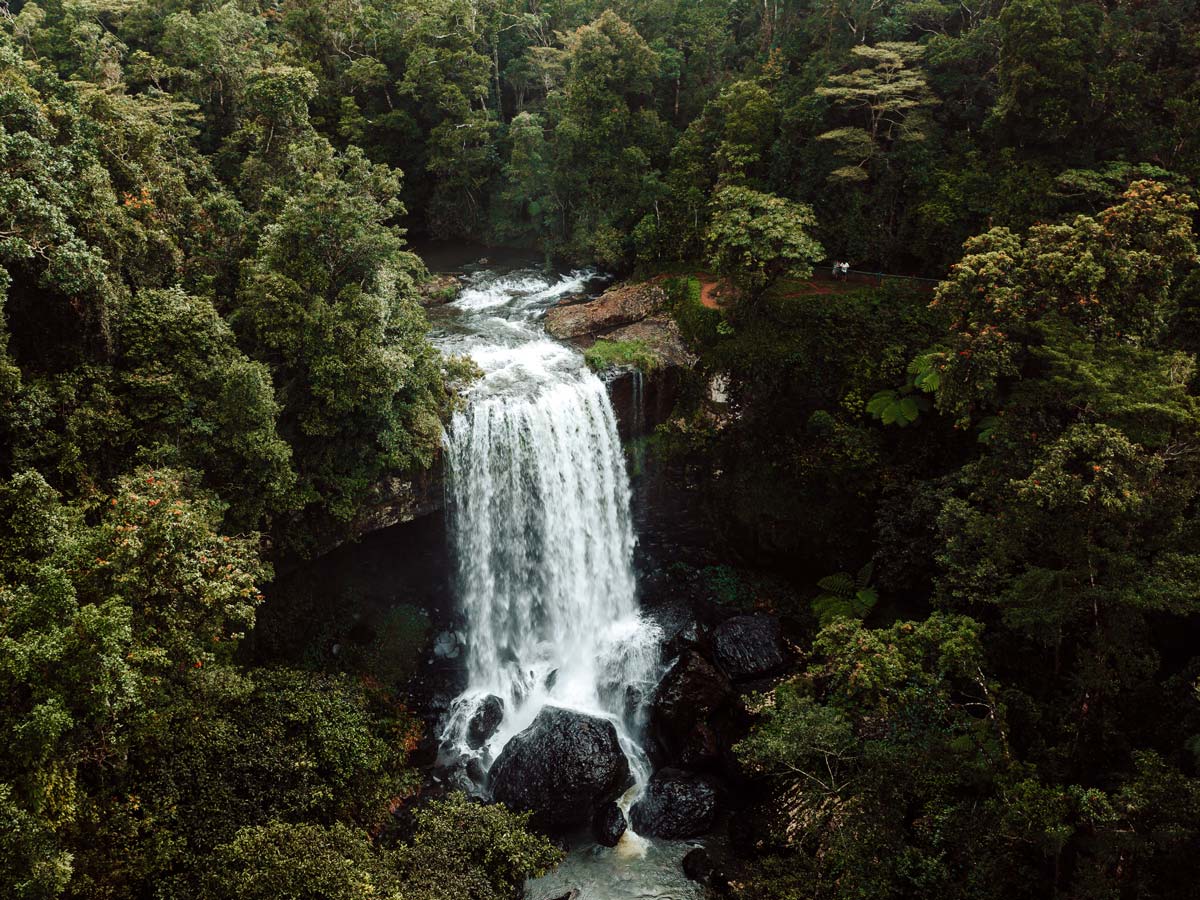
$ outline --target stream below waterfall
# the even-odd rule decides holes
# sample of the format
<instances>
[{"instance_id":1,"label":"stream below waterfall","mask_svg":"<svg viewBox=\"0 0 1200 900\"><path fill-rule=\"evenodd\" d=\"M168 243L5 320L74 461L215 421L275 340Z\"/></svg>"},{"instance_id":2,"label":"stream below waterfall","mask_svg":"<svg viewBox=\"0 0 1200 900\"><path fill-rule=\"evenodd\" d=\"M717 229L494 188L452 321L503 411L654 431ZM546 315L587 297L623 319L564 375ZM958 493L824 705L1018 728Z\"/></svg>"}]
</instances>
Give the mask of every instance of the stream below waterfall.
<instances>
[{"instance_id":1,"label":"stream below waterfall","mask_svg":"<svg viewBox=\"0 0 1200 900\"><path fill-rule=\"evenodd\" d=\"M456 300L431 312L435 343L446 353L470 356L483 372L447 431L446 456L448 523L456 597L465 620L467 687L453 705L442 732L443 751L487 769L512 737L527 727L546 704L576 710L613 721L636 783L622 800L626 810L649 776L650 766L641 745L646 700L660 673L658 628L640 615L633 564L635 540L625 457L605 383L587 368L579 351L547 336L542 323L546 310L565 297L596 291L604 280L588 271L551 275L528 264L461 269L464 288ZM629 831L614 850L601 847L581 836L558 871L527 885L531 900L547 900L577 888L580 900L700 897L701 889L683 876L679 861L692 844L647 840ZM505 712L498 728L481 746L470 746L468 725L482 701L498 696Z\"/></svg>"}]
</instances>

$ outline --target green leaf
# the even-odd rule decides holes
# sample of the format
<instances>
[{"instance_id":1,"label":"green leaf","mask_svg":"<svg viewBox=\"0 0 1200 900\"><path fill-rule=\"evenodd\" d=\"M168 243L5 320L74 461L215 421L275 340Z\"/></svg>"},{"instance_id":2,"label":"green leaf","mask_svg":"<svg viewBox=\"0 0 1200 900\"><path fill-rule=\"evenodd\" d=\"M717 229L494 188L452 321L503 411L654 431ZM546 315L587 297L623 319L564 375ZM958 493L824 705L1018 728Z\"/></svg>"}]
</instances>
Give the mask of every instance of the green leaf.
<instances>
[{"instance_id":1,"label":"green leaf","mask_svg":"<svg viewBox=\"0 0 1200 900\"><path fill-rule=\"evenodd\" d=\"M842 572L818 580L817 585L822 591L842 597L849 597L853 595L856 589L855 580L847 573Z\"/></svg>"},{"instance_id":2,"label":"green leaf","mask_svg":"<svg viewBox=\"0 0 1200 900\"><path fill-rule=\"evenodd\" d=\"M857 591L855 597L857 605L857 609L860 610L860 616L864 616L875 606L878 601L878 593L873 587L867 587Z\"/></svg>"},{"instance_id":3,"label":"green leaf","mask_svg":"<svg viewBox=\"0 0 1200 900\"><path fill-rule=\"evenodd\" d=\"M894 404L897 398L896 392L892 390L884 390L875 394L868 403L866 408L868 413L877 416L882 416L889 407Z\"/></svg>"}]
</instances>

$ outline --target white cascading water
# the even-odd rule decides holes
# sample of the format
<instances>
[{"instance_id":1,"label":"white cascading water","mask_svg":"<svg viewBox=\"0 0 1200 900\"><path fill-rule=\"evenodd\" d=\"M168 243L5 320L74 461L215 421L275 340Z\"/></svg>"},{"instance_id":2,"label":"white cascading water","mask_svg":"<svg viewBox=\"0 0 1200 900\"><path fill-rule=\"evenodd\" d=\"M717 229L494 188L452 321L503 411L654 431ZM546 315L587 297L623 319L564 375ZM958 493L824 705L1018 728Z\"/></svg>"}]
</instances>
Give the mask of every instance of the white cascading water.
<instances>
[{"instance_id":1,"label":"white cascading water","mask_svg":"<svg viewBox=\"0 0 1200 900\"><path fill-rule=\"evenodd\" d=\"M630 488L614 413L604 384L587 369L579 352L547 337L541 322L546 310L565 294L581 291L593 275L581 271L552 282L530 271L501 276L487 272L476 275L451 308L458 313L436 338L446 352L470 355L485 374L470 392L466 409L455 415L447 435L447 477L451 537L457 565L457 592L467 620L468 689L456 702L444 736L460 753L478 755L489 766L509 739L529 725L544 705L552 704L612 719L640 786L648 776L647 762L638 744L643 702L657 674L658 631L639 616L632 562L634 537L630 513ZM482 749L472 751L465 742L466 726L481 700L491 694L502 698L505 712L499 731Z\"/></svg>"}]
</instances>

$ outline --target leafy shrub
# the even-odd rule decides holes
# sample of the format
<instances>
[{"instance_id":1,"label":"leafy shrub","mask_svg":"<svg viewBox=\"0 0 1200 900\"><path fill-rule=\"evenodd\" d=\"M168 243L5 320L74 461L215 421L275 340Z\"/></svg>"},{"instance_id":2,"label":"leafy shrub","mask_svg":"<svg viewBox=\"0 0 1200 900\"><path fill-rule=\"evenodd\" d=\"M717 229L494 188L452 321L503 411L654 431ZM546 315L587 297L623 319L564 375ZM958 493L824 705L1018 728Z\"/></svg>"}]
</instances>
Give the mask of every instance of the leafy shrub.
<instances>
[{"instance_id":1,"label":"leafy shrub","mask_svg":"<svg viewBox=\"0 0 1200 900\"><path fill-rule=\"evenodd\" d=\"M446 799L430 803L415 813L416 829L408 845L399 848L396 857L405 888L404 896L413 900L455 897L471 897L477 900L501 900L520 897L525 878L541 876L559 863L563 854L545 838L526 831L529 814L516 814L499 804L485 806L470 802L461 794L453 794Z\"/></svg>"},{"instance_id":2,"label":"leafy shrub","mask_svg":"<svg viewBox=\"0 0 1200 900\"><path fill-rule=\"evenodd\" d=\"M640 340L613 341L598 340L594 345L586 350L584 355L586 363L595 371L602 371L613 368L626 367L635 368L647 373L652 372L661 367L662 362L649 346Z\"/></svg>"},{"instance_id":3,"label":"leafy shrub","mask_svg":"<svg viewBox=\"0 0 1200 900\"><path fill-rule=\"evenodd\" d=\"M701 299L701 284L695 277L678 277L667 280L665 287L668 297L669 309L687 344L693 347L710 345L717 342L721 336L720 328L723 320L722 314L717 310L704 306Z\"/></svg>"}]
</instances>

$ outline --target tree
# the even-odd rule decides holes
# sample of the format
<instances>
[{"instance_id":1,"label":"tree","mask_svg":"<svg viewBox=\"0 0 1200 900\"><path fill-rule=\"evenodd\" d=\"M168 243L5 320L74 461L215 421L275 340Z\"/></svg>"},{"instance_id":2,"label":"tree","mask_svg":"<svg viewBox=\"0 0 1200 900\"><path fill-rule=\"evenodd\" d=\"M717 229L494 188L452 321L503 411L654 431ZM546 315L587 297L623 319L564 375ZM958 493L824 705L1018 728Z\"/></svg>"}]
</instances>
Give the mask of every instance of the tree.
<instances>
[{"instance_id":1,"label":"tree","mask_svg":"<svg viewBox=\"0 0 1200 900\"><path fill-rule=\"evenodd\" d=\"M935 102L923 72L913 67L923 54L923 48L918 44L898 42L882 42L874 46L856 45L850 52L864 66L850 72L831 76L815 92L864 123L834 129L819 135L818 139L830 143L835 155L849 163L830 172L830 179L846 181L865 181L870 177L872 164L878 159L885 159L888 152L899 142L925 141L928 125L923 112Z\"/></svg>"},{"instance_id":2,"label":"tree","mask_svg":"<svg viewBox=\"0 0 1200 900\"><path fill-rule=\"evenodd\" d=\"M539 876L562 856L547 840L524 831L525 816L515 816L499 805L479 806L456 794L416 810L412 837L394 849L371 844L365 833L336 824L331 827L274 823L242 829L231 842L220 847L208 865L210 887L204 896L242 900L365 900L378 897L423 900L465 895L486 900L505 900L519 895L526 878Z\"/></svg>"},{"instance_id":3,"label":"tree","mask_svg":"<svg viewBox=\"0 0 1200 900\"><path fill-rule=\"evenodd\" d=\"M717 190L712 199L712 217L705 237L709 258L717 271L730 278L748 295L757 295L778 277L808 278L812 272L812 263L824 257L824 249L805 232L816 225L816 219L810 207L739 186L725 186Z\"/></svg>"},{"instance_id":4,"label":"tree","mask_svg":"<svg viewBox=\"0 0 1200 900\"><path fill-rule=\"evenodd\" d=\"M308 173L291 193L245 269L233 324L256 357L270 366L282 412L279 429L292 448L303 502L337 521L349 521L369 487L387 471L428 467L441 445L441 416L451 401L439 356L426 340L427 323L414 295L420 261L403 250L400 230L387 223L400 211L398 175L385 167L370 164L357 149L336 157L318 146L306 150Z\"/></svg>"},{"instance_id":5,"label":"tree","mask_svg":"<svg viewBox=\"0 0 1200 900\"><path fill-rule=\"evenodd\" d=\"M8 124L0 136L0 262L6 271L6 309L11 350L22 352L25 342L42 345L42 354L52 358L54 349L71 361L97 345L103 347L106 335L108 306L122 289L95 240L98 231L123 217L107 173L78 132L82 123L76 91L32 63L25 63L5 35L0 40L0 114Z\"/></svg>"},{"instance_id":6,"label":"tree","mask_svg":"<svg viewBox=\"0 0 1200 900\"><path fill-rule=\"evenodd\" d=\"M141 469L119 479L102 523L79 534L73 547L77 589L97 603L115 595L131 610L141 648L136 660L142 665L168 674L226 657L253 622L254 610L262 598L258 587L269 578L270 568L259 560L257 534L230 537L219 534L226 508L216 496L197 487L197 474L166 469Z\"/></svg>"},{"instance_id":7,"label":"tree","mask_svg":"<svg viewBox=\"0 0 1200 900\"><path fill-rule=\"evenodd\" d=\"M73 838L93 799L94 777L110 768L119 768L166 686L185 679L191 669L228 658L238 637L250 626L268 570L257 558L257 537L227 538L216 532L224 510L212 495L195 489L194 478L172 471L142 470L122 480L99 524L89 526L34 472L21 473L0 488L0 689L8 698L0 722L13 739L0 755L0 803L11 812L0 835L4 885L17 896L56 897L78 868L79 846Z\"/></svg>"},{"instance_id":8,"label":"tree","mask_svg":"<svg viewBox=\"0 0 1200 900\"><path fill-rule=\"evenodd\" d=\"M656 163L665 155L666 129L648 100L660 65L656 54L633 27L609 9L594 21L562 36L563 46L556 56L563 73L561 86L547 99L548 121L554 137L554 197L561 247L570 257L606 265L620 264L629 253L627 234L649 206L656 190Z\"/></svg>"},{"instance_id":9,"label":"tree","mask_svg":"<svg viewBox=\"0 0 1200 900\"><path fill-rule=\"evenodd\" d=\"M120 398L131 431L123 447L113 447L120 465L136 455L138 446L159 464L182 465L206 472L206 483L231 501L230 520L238 528L250 528L289 507L295 478L291 468L291 449L276 433L275 422L279 412L267 368L246 358L238 349L232 332L210 302L175 289L140 291L119 306L114 317L114 390Z\"/></svg>"},{"instance_id":10,"label":"tree","mask_svg":"<svg viewBox=\"0 0 1200 900\"><path fill-rule=\"evenodd\" d=\"M1194 461L1178 449L1194 440L1200 420L1186 386L1192 364L1170 354L1133 348L1096 348L1053 332L1028 361L1043 374L1020 382L996 417L986 438L987 455L955 477L953 495L944 501L937 523L940 543L938 589L941 603L995 616L1029 652L1022 665L1057 674L1028 686L1041 704L1059 710L1046 732L1070 749L1074 767L1113 751L1110 742L1125 731L1127 718L1139 714L1123 700L1155 677L1159 657L1148 640L1150 623L1166 618L1181 620L1197 611L1191 585L1200 574L1200 560L1193 551Z\"/></svg>"},{"instance_id":11,"label":"tree","mask_svg":"<svg viewBox=\"0 0 1200 900\"><path fill-rule=\"evenodd\" d=\"M763 190L767 184L772 144L778 139L779 105L768 76L757 79L732 82L704 107L702 115L693 121L672 149L670 167L663 185L663 195L654 200L654 209L637 225L636 236L640 259L648 263L666 258L691 259L703 254L703 240L710 216L709 204L715 184Z\"/></svg>"},{"instance_id":12,"label":"tree","mask_svg":"<svg viewBox=\"0 0 1200 900\"><path fill-rule=\"evenodd\" d=\"M1004 847L987 847L992 822L978 802L1009 769L1007 727L995 684L984 675L980 625L966 617L934 615L924 622L904 622L876 631L848 618L837 619L817 634L807 674L782 685L759 705L759 717L749 737L734 748L750 771L781 781L780 802L772 812L771 843L787 856L757 874L756 890L772 891L775 878L795 896L895 896L926 889L947 897L1004 896L1003 889L978 891L980 869L999 870L1019 862Z\"/></svg>"},{"instance_id":13,"label":"tree","mask_svg":"<svg viewBox=\"0 0 1200 900\"><path fill-rule=\"evenodd\" d=\"M388 900L410 896L395 872L389 868L386 857L373 847L367 834L338 823L330 826L275 821L265 825L243 827L230 842L217 848L209 865L205 896L220 900Z\"/></svg>"},{"instance_id":14,"label":"tree","mask_svg":"<svg viewBox=\"0 0 1200 900\"><path fill-rule=\"evenodd\" d=\"M71 826L81 801L80 760L85 757L104 759L112 752L118 722L136 706L142 681L129 656L132 649L131 610L117 598L106 598L98 605L88 604L73 586L67 561L73 529L79 526L48 484L35 472L24 472L0 486L0 689L8 699L0 712L0 725L10 737L0 757L0 884L7 895L23 898L51 898L60 895L73 874L73 855L63 833Z\"/></svg>"},{"instance_id":15,"label":"tree","mask_svg":"<svg viewBox=\"0 0 1200 900\"><path fill-rule=\"evenodd\" d=\"M526 878L542 876L562 859L562 853L543 837L526 831L529 815L512 813L500 804L481 806L470 802L462 794L453 794L444 800L434 802L414 811L414 827L412 837L396 851L395 864L401 873L408 896L433 900L449 895L478 897L482 900L504 900L521 895Z\"/></svg>"},{"instance_id":16,"label":"tree","mask_svg":"<svg viewBox=\"0 0 1200 900\"><path fill-rule=\"evenodd\" d=\"M390 821L391 813L418 786L405 761L418 736L416 723L402 706L357 679L284 669L260 669L246 674L224 664L193 668L154 699L153 712L130 737L122 764L96 773L76 833L77 896L115 896L158 890L177 898L206 897L211 876L224 885L240 877L239 867L213 870L229 857L223 847L259 830L277 835L276 822L304 832L304 826L354 833L364 842Z\"/></svg>"},{"instance_id":17,"label":"tree","mask_svg":"<svg viewBox=\"0 0 1200 900\"><path fill-rule=\"evenodd\" d=\"M182 86L200 105L211 123L205 134L209 142L218 141L234 128L250 78L269 59L264 21L232 1L218 7L195 12L185 9L170 16L155 27L162 29L158 48L172 75L183 82Z\"/></svg>"},{"instance_id":18,"label":"tree","mask_svg":"<svg viewBox=\"0 0 1200 900\"><path fill-rule=\"evenodd\" d=\"M494 48L484 47L498 7L451 2L414 5L416 23L408 24L404 38L407 52L398 91L414 103L426 137L421 169L431 177L429 186L420 184L421 195L428 195L426 215L431 233L440 237L467 237L479 235L486 222L487 189L501 163L495 140L501 124L498 87L493 89Z\"/></svg>"},{"instance_id":19,"label":"tree","mask_svg":"<svg viewBox=\"0 0 1200 900\"><path fill-rule=\"evenodd\" d=\"M1139 710L1128 699L1141 690L1162 690L1157 674L1161 659L1150 637L1153 622L1184 619L1196 612L1193 585L1200 572L1194 545L1195 464L1190 450L1200 423L1191 387L1194 359L1170 349L1167 333L1175 269L1194 259L1189 204L1154 183L1133 184L1119 205L1064 226L1037 226L1025 237L995 230L979 240L939 291L937 303L953 315L946 345L918 359L918 381L935 394L939 407L977 423L983 454L948 479L938 518L938 602L998 621L1006 638L1022 648L1022 671L1042 671L1024 685L1038 707L1055 711L1041 731L1056 766L1077 779L1122 745Z\"/></svg>"},{"instance_id":20,"label":"tree","mask_svg":"<svg viewBox=\"0 0 1200 900\"><path fill-rule=\"evenodd\" d=\"M547 144L544 119L539 115L522 111L511 122L509 128L510 154L503 170L506 184L494 209L493 228L497 236L503 240L547 240L554 232L558 213L553 192L550 164L550 148Z\"/></svg>"},{"instance_id":21,"label":"tree","mask_svg":"<svg viewBox=\"0 0 1200 900\"><path fill-rule=\"evenodd\" d=\"M1066 3L1055 0L1020 0L1006 5L998 20L1000 41L1000 94L991 115L992 123L1011 132L1017 140L1042 145L1066 141L1092 122L1090 61L1095 60L1102 12L1088 4Z\"/></svg>"},{"instance_id":22,"label":"tree","mask_svg":"<svg viewBox=\"0 0 1200 900\"><path fill-rule=\"evenodd\" d=\"M778 130L778 105L770 89L770 84L747 81L738 81L724 89L711 106L721 122L720 140L714 155L719 179L726 184L745 184L751 187L762 184L765 167Z\"/></svg>"},{"instance_id":23,"label":"tree","mask_svg":"<svg viewBox=\"0 0 1200 900\"><path fill-rule=\"evenodd\" d=\"M926 389L935 395L938 407L965 420L996 405L1007 379L1018 378L1040 322L1053 316L1064 320L1088 339L1096 342L1152 345L1160 340L1170 313L1171 291L1177 267L1196 260L1189 215L1196 209L1189 199L1171 193L1159 183L1142 181L1129 186L1120 203L1094 216L1079 216L1071 224L1035 226L1023 237L1000 227L966 242L964 256L938 290L934 302L953 316L949 345L925 355L918 362Z\"/></svg>"}]
</instances>

